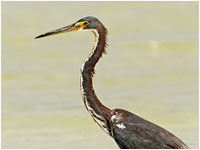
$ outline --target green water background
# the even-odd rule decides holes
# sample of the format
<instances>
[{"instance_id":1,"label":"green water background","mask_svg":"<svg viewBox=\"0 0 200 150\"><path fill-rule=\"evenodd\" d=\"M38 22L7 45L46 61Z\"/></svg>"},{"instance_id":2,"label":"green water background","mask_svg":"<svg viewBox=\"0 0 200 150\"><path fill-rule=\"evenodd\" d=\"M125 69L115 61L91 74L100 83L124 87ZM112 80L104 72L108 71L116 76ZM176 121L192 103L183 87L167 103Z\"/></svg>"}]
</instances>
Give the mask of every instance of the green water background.
<instances>
[{"instance_id":1,"label":"green water background","mask_svg":"<svg viewBox=\"0 0 200 150\"><path fill-rule=\"evenodd\" d=\"M179 137L191 148L198 148L198 2L2 2L2 117L2 148L118 148L113 139L104 133L94 122L86 110L81 99L79 80L81 65L91 49L95 38L91 33L85 32L69 33L37 40L34 37L45 32L68 25L85 16L94 16L100 19L108 29L109 48L107 54L96 66L96 74L94 80L94 87L99 98L108 108L122 108L128 110L165 128Z\"/></svg>"}]
</instances>

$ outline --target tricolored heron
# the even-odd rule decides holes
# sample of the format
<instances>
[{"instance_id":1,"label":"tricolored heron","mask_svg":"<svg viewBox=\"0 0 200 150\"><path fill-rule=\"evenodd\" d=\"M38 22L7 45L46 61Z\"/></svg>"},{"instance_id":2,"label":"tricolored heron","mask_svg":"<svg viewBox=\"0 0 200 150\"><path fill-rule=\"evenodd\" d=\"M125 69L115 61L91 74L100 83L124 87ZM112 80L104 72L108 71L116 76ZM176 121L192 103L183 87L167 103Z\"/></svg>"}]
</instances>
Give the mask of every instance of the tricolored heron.
<instances>
[{"instance_id":1,"label":"tricolored heron","mask_svg":"<svg viewBox=\"0 0 200 150\"><path fill-rule=\"evenodd\" d=\"M108 134L113 137L116 142L120 148L143 149L188 149L189 147L173 134L159 126L140 117L132 113L122 109L110 109L103 105L99 100L96 95L93 87L93 83L92 78L94 74L94 69L96 64L99 60L106 49L107 43L106 44L107 36L107 30L101 22L97 18L93 17L85 17L70 25L62 28L45 33L36 37L37 38L68 32L77 31L82 31L84 30L93 32L95 36L95 42L92 50L88 57L84 62L81 69L81 82L80 84L81 88L82 98L87 109L96 123Z\"/></svg>"}]
</instances>

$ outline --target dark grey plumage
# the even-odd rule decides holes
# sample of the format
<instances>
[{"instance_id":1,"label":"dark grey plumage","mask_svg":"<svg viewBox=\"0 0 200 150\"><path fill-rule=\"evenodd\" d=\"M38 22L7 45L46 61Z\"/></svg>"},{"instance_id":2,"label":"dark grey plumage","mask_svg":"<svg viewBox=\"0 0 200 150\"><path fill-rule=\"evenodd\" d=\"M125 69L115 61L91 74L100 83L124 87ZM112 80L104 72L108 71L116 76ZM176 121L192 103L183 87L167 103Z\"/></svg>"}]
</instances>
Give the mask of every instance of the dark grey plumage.
<instances>
[{"instance_id":1,"label":"dark grey plumage","mask_svg":"<svg viewBox=\"0 0 200 150\"><path fill-rule=\"evenodd\" d=\"M179 139L174 135L168 131L162 128L157 125L146 120L130 112L120 109L116 109L112 111L112 116L117 114L116 119L114 119L111 123L113 135L113 137L120 148L126 149L130 148L133 149L188 149L189 147L187 146ZM119 124L117 125L123 124L124 128L120 128L116 125Z\"/></svg>"}]
</instances>

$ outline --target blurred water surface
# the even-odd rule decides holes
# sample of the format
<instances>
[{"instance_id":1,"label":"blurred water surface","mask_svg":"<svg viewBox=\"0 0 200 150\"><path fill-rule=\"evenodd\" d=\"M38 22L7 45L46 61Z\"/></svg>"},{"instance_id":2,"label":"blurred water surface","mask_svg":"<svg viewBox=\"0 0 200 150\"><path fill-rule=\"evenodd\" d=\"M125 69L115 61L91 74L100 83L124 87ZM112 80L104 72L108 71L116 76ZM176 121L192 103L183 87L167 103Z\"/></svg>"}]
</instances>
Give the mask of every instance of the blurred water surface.
<instances>
[{"instance_id":1,"label":"blurred water surface","mask_svg":"<svg viewBox=\"0 0 200 150\"><path fill-rule=\"evenodd\" d=\"M63 34L42 39L35 40L34 37L45 32L68 25L85 16L94 16L100 19L109 31L109 43L108 54L96 65L96 74L94 80L94 86L99 99L107 106L111 108L123 108L156 123L172 132L185 142L191 148L198 148L198 2L2 2L2 148L118 148L113 139L104 133L93 121L84 107L81 97L79 84L80 68L93 45L94 37L91 33L84 32Z\"/></svg>"}]
</instances>

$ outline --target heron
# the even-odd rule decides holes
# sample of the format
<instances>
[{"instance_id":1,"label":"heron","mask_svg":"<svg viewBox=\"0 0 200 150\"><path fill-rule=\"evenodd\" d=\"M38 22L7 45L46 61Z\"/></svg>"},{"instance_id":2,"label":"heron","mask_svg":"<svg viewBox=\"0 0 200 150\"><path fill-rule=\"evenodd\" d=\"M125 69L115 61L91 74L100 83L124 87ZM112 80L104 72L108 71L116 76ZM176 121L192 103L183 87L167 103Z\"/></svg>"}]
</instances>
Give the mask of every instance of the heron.
<instances>
[{"instance_id":1,"label":"heron","mask_svg":"<svg viewBox=\"0 0 200 150\"><path fill-rule=\"evenodd\" d=\"M106 53L107 43L107 30L103 24L96 18L91 16L89 16L81 19L72 24L40 35L36 37L36 39L57 34L76 31L90 31L94 33L95 39L94 45L89 55L85 60L81 68L80 86L82 98L85 106L87 110L90 114L93 119L104 131L114 139L118 146L122 149L190 149L185 143L170 132L159 126L136 115L128 111L121 109L111 109L102 104L96 95L95 91L93 87L93 77L95 73L95 66L104 53Z\"/></svg>"}]
</instances>

